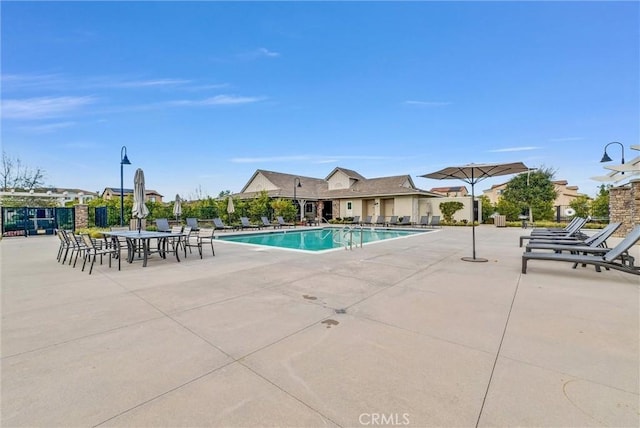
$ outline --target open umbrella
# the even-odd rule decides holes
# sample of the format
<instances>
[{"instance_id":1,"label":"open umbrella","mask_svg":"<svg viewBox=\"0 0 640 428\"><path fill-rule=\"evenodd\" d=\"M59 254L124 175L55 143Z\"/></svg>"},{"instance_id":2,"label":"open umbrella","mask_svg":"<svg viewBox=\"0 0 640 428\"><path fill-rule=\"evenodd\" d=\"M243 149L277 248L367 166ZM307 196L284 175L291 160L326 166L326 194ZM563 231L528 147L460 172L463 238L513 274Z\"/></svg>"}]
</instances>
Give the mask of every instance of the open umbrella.
<instances>
[{"instance_id":1,"label":"open umbrella","mask_svg":"<svg viewBox=\"0 0 640 428\"><path fill-rule=\"evenodd\" d=\"M176 220L178 220L182 213L181 200L180 195L176 194L175 200L173 208L173 213L176 218Z\"/></svg>"},{"instance_id":2,"label":"open umbrella","mask_svg":"<svg viewBox=\"0 0 640 428\"><path fill-rule=\"evenodd\" d=\"M235 212L235 209L232 197L230 196L229 195L228 200L227 212L229 215L229 222L231 222L231 214Z\"/></svg>"},{"instance_id":3,"label":"open umbrella","mask_svg":"<svg viewBox=\"0 0 640 428\"><path fill-rule=\"evenodd\" d=\"M132 217L137 218L137 226L139 233L141 229L142 219L147 217L149 213L149 209L145 206L145 183L144 174L142 169L138 168L135 173L134 180L134 191L133 198Z\"/></svg>"},{"instance_id":4,"label":"open umbrella","mask_svg":"<svg viewBox=\"0 0 640 428\"><path fill-rule=\"evenodd\" d=\"M475 214L474 206L475 196L474 187L477 182L490 177L514 174L525 172L530 169L521 162L513 162L511 163L481 164L470 164L459 166L448 167L432 173L421 175L421 177L436 179L459 179L471 185L472 235L472 240L473 250L472 257L463 257L462 260L476 262L486 262L488 259L480 258L476 258L475 243Z\"/></svg>"}]
</instances>

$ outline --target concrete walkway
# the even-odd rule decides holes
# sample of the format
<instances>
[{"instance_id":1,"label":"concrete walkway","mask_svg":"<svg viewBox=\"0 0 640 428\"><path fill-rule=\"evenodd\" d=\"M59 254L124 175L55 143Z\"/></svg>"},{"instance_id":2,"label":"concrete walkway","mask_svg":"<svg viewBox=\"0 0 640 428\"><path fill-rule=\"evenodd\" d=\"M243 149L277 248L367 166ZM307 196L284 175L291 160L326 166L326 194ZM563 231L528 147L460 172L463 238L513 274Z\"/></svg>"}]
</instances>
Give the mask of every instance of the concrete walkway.
<instances>
[{"instance_id":1,"label":"concrete walkway","mask_svg":"<svg viewBox=\"0 0 640 428\"><path fill-rule=\"evenodd\" d=\"M572 269L567 263L531 261L527 275L520 275L521 250L516 242L523 230L477 227L477 253L489 263L464 263L459 257L471 255L471 229L445 228L428 234L323 254L307 254L217 242L215 258L206 249L204 261L193 255L179 263L152 257L145 269L137 262L121 269L97 265L92 275L56 262L57 237L5 238L0 242L2 291L2 406L1 426L118 426L319 427L408 426L413 427L578 426L638 427L639 421L639 277L615 271L595 272L593 268ZM640 260L638 246L632 252Z\"/></svg>"}]
</instances>

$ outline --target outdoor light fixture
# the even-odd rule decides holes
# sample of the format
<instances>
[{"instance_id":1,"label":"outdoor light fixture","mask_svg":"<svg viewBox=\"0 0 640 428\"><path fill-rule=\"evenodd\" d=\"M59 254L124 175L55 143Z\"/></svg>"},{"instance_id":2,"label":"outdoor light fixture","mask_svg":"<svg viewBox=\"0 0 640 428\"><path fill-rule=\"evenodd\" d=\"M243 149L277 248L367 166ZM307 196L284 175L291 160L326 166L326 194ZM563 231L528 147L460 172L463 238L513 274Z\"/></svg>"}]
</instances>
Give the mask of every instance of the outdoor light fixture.
<instances>
[{"instance_id":1,"label":"outdoor light fixture","mask_svg":"<svg viewBox=\"0 0 640 428\"><path fill-rule=\"evenodd\" d=\"M297 188L302 187L299 176L298 178L297 176L295 179L294 177L294 188L293 186L294 193L293 191L294 196L293 197L295 202L297 202L297 198L296 193ZM298 219L298 208L296 208L296 222ZM297 181L297 185L296 183Z\"/></svg>"},{"instance_id":2,"label":"outdoor light fixture","mask_svg":"<svg viewBox=\"0 0 640 428\"><path fill-rule=\"evenodd\" d=\"M624 145L619 142L609 142L605 147L603 156L600 162L609 162L613 160L608 156L607 151L607 147L611 145L612 144L616 144L620 145L622 152L622 159L621 164L623 165L625 164L624 153ZM621 172L622 175L625 172Z\"/></svg>"},{"instance_id":3,"label":"outdoor light fixture","mask_svg":"<svg viewBox=\"0 0 640 428\"><path fill-rule=\"evenodd\" d=\"M120 225L122 228L123 224L124 214L124 209L123 204L124 200L123 177L123 166L131 164L127 156L127 151L126 146L122 146L121 151L121 163L120 161L121 168L120 197Z\"/></svg>"}]
</instances>

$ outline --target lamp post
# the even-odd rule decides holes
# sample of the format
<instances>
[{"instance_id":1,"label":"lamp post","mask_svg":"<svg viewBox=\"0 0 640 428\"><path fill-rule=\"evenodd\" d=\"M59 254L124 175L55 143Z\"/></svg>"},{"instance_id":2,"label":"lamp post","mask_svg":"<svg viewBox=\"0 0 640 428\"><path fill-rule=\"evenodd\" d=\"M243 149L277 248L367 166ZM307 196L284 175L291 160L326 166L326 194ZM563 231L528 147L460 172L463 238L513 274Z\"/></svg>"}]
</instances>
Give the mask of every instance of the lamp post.
<instances>
[{"instance_id":1,"label":"lamp post","mask_svg":"<svg viewBox=\"0 0 640 428\"><path fill-rule=\"evenodd\" d=\"M622 152L622 159L621 164L623 165L625 164L624 153L624 147L622 143L618 142L609 142L605 147L603 156L600 162L609 162L613 160L608 156L607 151L607 147L613 144L617 144L620 145ZM625 172L621 172L622 176Z\"/></svg>"},{"instance_id":2,"label":"lamp post","mask_svg":"<svg viewBox=\"0 0 640 428\"><path fill-rule=\"evenodd\" d=\"M122 228L123 224L124 214L124 209L123 204L124 200L123 177L123 166L131 164L127 156L127 151L126 146L122 146L121 151L121 163L120 161L121 168L120 197L120 225Z\"/></svg>"},{"instance_id":3,"label":"lamp post","mask_svg":"<svg viewBox=\"0 0 640 428\"><path fill-rule=\"evenodd\" d=\"M294 179L293 195L294 193L293 199L294 197L294 203L297 202L296 189L300 187L302 187L299 176ZM296 217L294 223L297 221L298 217L298 208L296 208ZM296 183L297 181L297 185Z\"/></svg>"}]
</instances>

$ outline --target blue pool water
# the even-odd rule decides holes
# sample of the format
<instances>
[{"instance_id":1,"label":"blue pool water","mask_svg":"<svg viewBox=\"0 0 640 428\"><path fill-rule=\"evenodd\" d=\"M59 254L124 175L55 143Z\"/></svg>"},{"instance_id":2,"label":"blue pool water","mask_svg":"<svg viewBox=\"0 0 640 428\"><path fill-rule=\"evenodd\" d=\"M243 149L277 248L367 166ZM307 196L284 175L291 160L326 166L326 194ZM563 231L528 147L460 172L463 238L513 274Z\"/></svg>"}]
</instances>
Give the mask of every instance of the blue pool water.
<instances>
[{"instance_id":1,"label":"blue pool water","mask_svg":"<svg viewBox=\"0 0 640 428\"><path fill-rule=\"evenodd\" d=\"M276 232L244 234L244 235L217 236L217 239L226 241L291 249L310 251L321 251L339 248L343 248L349 244L349 233L343 229L335 228L325 228L321 229L297 230L287 230ZM363 244L384 240L409 236L428 232L430 231L370 229L353 229L353 244L359 246L362 238Z\"/></svg>"}]
</instances>

